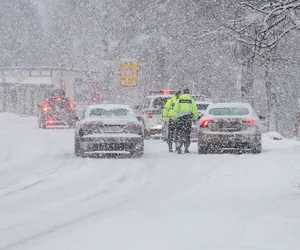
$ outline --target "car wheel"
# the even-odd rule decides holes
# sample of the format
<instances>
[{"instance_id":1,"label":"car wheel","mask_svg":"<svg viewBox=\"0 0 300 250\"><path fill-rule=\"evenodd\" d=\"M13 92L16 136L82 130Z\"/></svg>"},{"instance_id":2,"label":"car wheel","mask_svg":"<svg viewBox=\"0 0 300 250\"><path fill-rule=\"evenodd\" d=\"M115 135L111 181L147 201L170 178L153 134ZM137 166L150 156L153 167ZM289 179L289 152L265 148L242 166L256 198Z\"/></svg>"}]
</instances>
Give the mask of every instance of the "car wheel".
<instances>
[{"instance_id":1,"label":"car wheel","mask_svg":"<svg viewBox=\"0 0 300 250\"><path fill-rule=\"evenodd\" d=\"M74 115L70 120L69 124L68 124L71 128L75 128L76 126L76 118Z\"/></svg>"},{"instance_id":2,"label":"car wheel","mask_svg":"<svg viewBox=\"0 0 300 250\"><path fill-rule=\"evenodd\" d=\"M76 156L79 157L84 157L84 151L81 147L80 144L80 140L76 138L75 137L74 144L74 151Z\"/></svg>"},{"instance_id":3,"label":"car wheel","mask_svg":"<svg viewBox=\"0 0 300 250\"><path fill-rule=\"evenodd\" d=\"M39 117L38 120L38 127L44 129L45 129L46 126L45 125Z\"/></svg>"},{"instance_id":4,"label":"car wheel","mask_svg":"<svg viewBox=\"0 0 300 250\"><path fill-rule=\"evenodd\" d=\"M251 153L253 154L257 154L261 153L262 149L262 144L260 140L259 142L255 143L252 145L251 146Z\"/></svg>"},{"instance_id":5,"label":"car wheel","mask_svg":"<svg viewBox=\"0 0 300 250\"><path fill-rule=\"evenodd\" d=\"M198 144L198 154L208 154L209 152L209 147L207 145L205 146L199 143Z\"/></svg>"},{"instance_id":6,"label":"car wheel","mask_svg":"<svg viewBox=\"0 0 300 250\"><path fill-rule=\"evenodd\" d=\"M163 141L167 141L167 135L166 131L162 131L162 139Z\"/></svg>"},{"instance_id":7,"label":"car wheel","mask_svg":"<svg viewBox=\"0 0 300 250\"><path fill-rule=\"evenodd\" d=\"M134 146L134 152L133 150L130 154L130 158L141 158L144 154L144 141L140 143L139 143Z\"/></svg>"},{"instance_id":8,"label":"car wheel","mask_svg":"<svg viewBox=\"0 0 300 250\"><path fill-rule=\"evenodd\" d=\"M151 137L151 136L150 132L145 129L144 134L144 139L150 139Z\"/></svg>"},{"instance_id":9,"label":"car wheel","mask_svg":"<svg viewBox=\"0 0 300 250\"><path fill-rule=\"evenodd\" d=\"M69 124L70 129L71 128L75 128L76 127L76 123L74 122L73 122Z\"/></svg>"}]
</instances>

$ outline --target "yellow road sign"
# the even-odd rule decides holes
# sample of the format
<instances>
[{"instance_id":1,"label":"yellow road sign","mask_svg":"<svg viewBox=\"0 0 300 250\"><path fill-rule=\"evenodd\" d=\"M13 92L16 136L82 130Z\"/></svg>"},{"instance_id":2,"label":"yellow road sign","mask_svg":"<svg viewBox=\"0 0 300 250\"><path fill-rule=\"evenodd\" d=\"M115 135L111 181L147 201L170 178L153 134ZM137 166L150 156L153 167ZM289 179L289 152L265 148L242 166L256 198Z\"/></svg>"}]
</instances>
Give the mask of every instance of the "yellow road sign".
<instances>
[{"instance_id":1,"label":"yellow road sign","mask_svg":"<svg viewBox=\"0 0 300 250\"><path fill-rule=\"evenodd\" d=\"M121 86L137 86L138 72L138 65L136 61L123 61L121 65Z\"/></svg>"}]
</instances>

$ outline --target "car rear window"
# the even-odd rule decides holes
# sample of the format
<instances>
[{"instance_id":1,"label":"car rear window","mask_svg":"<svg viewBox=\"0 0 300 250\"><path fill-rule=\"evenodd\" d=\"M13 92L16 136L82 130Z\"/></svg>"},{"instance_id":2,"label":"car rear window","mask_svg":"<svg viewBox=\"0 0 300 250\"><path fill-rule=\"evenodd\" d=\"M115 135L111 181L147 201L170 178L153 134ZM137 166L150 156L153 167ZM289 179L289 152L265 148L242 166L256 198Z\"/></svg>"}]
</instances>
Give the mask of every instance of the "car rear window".
<instances>
[{"instance_id":1,"label":"car rear window","mask_svg":"<svg viewBox=\"0 0 300 250\"><path fill-rule=\"evenodd\" d=\"M96 116L101 117L101 116L105 117L114 116L128 116L130 115L130 111L126 109L110 109L96 108L97 109L93 109L90 111L90 115L91 117Z\"/></svg>"},{"instance_id":2,"label":"car rear window","mask_svg":"<svg viewBox=\"0 0 300 250\"><path fill-rule=\"evenodd\" d=\"M153 103L152 107L153 105L153 108L158 109L163 109L166 103L170 97L158 97L154 99Z\"/></svg>"},{"instance_id":3,"label":"car rear window","mask_svg":"<svg viewBox=\"0 0 300 250\"><path fill-rule=\"evenodd\" d=\"M210 104L197 104L198 111L199 110L206 110L209 105Z\"/></svg>"},{"instance_id":4,"label":"car rear window","mask_svg":"<svg viewBox=\"0 0 300 250\"><path fill-rule=\"evenodd\" d=\"M209 110L209 114L214 115L247 115L249 114L249 110L246 108L213 108Z\"/></svg>"}]
</instances>

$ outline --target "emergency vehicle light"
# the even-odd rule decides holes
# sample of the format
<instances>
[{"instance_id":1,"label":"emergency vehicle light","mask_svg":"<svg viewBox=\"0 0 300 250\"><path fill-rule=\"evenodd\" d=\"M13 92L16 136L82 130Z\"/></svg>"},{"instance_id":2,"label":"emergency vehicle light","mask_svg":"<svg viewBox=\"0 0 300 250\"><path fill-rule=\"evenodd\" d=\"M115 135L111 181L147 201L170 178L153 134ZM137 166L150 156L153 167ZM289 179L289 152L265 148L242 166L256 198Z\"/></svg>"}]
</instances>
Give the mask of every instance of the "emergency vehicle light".
<instances>
[{"instance_id":1,"label":"emergency vehicle light","mask_svg":"<svg viewBox=\"0 0 300 250\"><path fill-rule=\"evenodd\" d=\"M165 89L161 90L151 90L147 92L150 94L156 94L171 95L177 93L177 91L173 91L168 89Z\"/></svg>"}]
</instances>

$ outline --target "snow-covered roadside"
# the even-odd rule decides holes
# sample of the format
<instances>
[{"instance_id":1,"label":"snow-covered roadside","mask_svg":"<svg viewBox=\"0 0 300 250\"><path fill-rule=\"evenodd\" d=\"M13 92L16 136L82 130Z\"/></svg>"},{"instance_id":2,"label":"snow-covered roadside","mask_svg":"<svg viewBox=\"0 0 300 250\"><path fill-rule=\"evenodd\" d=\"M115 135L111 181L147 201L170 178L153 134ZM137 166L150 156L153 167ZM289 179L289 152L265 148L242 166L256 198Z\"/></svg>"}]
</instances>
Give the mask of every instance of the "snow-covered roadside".
<instances>
[{"instance_id":1,"label":"snow-covered roadside","mask_svg":"<svg viewBox=\"0 0 300 250\"><path fill-rule=\"evenodd\" d=\"M284 149L295 147L300 147L300 141L292 139L287 139L280 135L279 133L275 132L269 132L267 133L263 133L262 136L263 144L263 148L267 150Z\"/></svg>"},{"instance_id":2,"label":"snow-covered roadside","mask_svg":"<svg viewBox=\"0 0 300 250\"><path fill-rule=\"evenodd\" d=\"M36 118L0 114L0 146L7 150L0 153L0 249L112 249L167 249L276 249L288 250L300 249L300 223L298 213L300 206L298 199L299 190L296 186L299 182L300 157L298 152L300 143L292 140L276 141L263 137L263 153L259 155L206 155L200 156L196 154L196 145L192 145L192 155L183 155L169 154L165 143L158 141L146 141L146 153L143 159L78 159L73 156L73 130L39 130L36 125Z\"/></svg>"}]
</instances>

